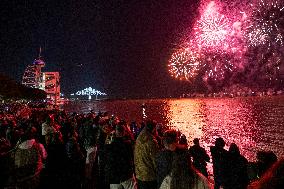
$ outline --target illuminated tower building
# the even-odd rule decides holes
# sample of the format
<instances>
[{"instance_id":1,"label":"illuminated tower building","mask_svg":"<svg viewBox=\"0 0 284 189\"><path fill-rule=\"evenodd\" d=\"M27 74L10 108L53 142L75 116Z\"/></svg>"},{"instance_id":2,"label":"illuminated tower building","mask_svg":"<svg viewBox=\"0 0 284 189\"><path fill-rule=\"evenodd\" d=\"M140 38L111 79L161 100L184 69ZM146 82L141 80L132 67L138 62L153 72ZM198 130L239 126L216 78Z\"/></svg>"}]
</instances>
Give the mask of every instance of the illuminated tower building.
<instances>
[{"instance_id":1,"label":"illuminated tower building","mask_svg":"<svg viewBox=\"0 0 284 189\"><path fill-rule=\"evenodd\" d=\"M43 90L47 93L47 100L55 104L60 101L60 86L59 79L60 77L59 72L42 72L42 68L45 66L45 62L41 59L41 47L40 50L38 58L34 61L32 65L28 65L26 69L25 70L22 80L22 84L28 87L35 88L37 88Z\"/></svg>"},{"instance_id":2,"label":"illuminated tower building","mask_svg":"<svg viewBox=\"0 0 284 189\"><path fill-rule=\"evenodd\" d=\"M44 90L44 84L43 80L42 73L41 69L45 66L45 62L41 59L41 47L40 50L38 58L36 59L35 60L32 65L28 65L26 69L25 70L22 80L22 84L28 87L34 88L38 88Z\"/></svg>"}]
</instances>

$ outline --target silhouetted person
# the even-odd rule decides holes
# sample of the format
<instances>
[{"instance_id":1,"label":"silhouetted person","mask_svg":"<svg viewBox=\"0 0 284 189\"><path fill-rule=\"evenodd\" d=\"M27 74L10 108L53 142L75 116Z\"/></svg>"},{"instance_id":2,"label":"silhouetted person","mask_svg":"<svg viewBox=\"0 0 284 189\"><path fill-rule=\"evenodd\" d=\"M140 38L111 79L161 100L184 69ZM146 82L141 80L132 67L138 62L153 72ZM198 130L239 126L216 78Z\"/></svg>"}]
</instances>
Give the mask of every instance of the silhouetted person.
<instances>
[{"instance_id":1,"label":"silhouetted person","mask_svg":"<svg viewBox=\"0 0 284 189\"><path fill-rule=\"evenodd\" d=\"M246 189L249 181L248 176L247 168L248 166L248 161L245 157L241 155L238 146L234 143L233 142L230 146L229 150L228 161L228 170L229 168L228 177L228 181L224 187L224 189Z\"/></svg>"},{"instance_id":2,"label":"silhouetted person","mask_svg":"<svg viewBox=\"0 0 284 189\"><path fill-rule=\"evenodd\" d=\"M97 136L96 139L97 147L97 151L95 163L94 168L93 166L95 177L94 175L96 186L95 188L102 189L104 189L108 187L105 178L105 159L106 161L105 154L105 142L107 138L107 135L106 130L103 129L103 126L98 126Z\"/></svg>"},{"instance_id":3,"label":"silhouetted person","mask_svg":"<svg viewBox=\"0 0 284 189\"><path fill-rule=\"evenodd\" d=\"M81 148L78 142L78 136L77 132L72 129L70 129L68 135L67 133L68 138L65 147L67 158L66 162L67 164L67 170L68 174L66 177L67 181L65 187L68 188L79 188L81 184L82 180L82 176L84 169L85 158Z\"/></svg>"},{"instance_id":4,"label":"silhouetted person","mask_svg":"<svg viewBox=\"0 0 284 189\"><path fill-rule=\"evenodd\" d=\"M224 140L220 137L215 140L215 146L211 146L210 148L211 156L212 154L213 165L214 183L215 181L214 188L214 189L218 189L221 187L219 186L224 186L227 181L227 177L226 172L228 171L227 166L227 162L226 161L228 157L228 150L227 152L224 148L225 144Z\"/></svg>"},{"instance_id":5,"label":"silhouetted person","mask_svg":"<svg viewBox=\"0 0 284 189\"><path fill-rule=\"evenodd\" d=\"M5 138L5 129L3 125L1 125L0 128L0 171L0 189L4 188L7 183L11 170L12 165L11 164L10 156L9 151L11 148L10 142Z\"/></svg>"},{"instance_id":6,"label":"silhouetted person","mask_svg":"<svg viewBox=\"0 0 284 189\"><path fill-rule=\"evenodd\" d=\"M253 181L261 177L263 173L271 167L273 163L275 163L277 160L277 156L271 151L258 151L256 155L257 162L249 162L248 169L249 180L252 181Z\"/></svg>"},{"instance_id":7,"label":"silhouetted person","mask_svg":"<svg viewBox=\"0 0 284 189\"><path fill-rule=\"evenodd\" d=\"M126 126L122 125L117 125L115 131L115 135L113 141L105 146L106 158L106 162L105 171L107 180L110 185L110 189L118 189L122 188L127 189L134 189L135 187L135 181L133 177L134 173L133 152L132 141L123 137L125 136L126 132Z\"/></svg>"},{"instance_id":8,"label":"silhouetted person","mask_svg":"<svg viewBox=\"0 0 284 189\"><path fill-rule=\"evenodd\" d=\"M134 121L132 122L131 122L130 126L130 130L131 130L133 134L135 139L137 139L139 131L139 129L135 121Z\"/></svg>"},{"instance_id":9,"label":"silhouetted person","mask_svg":"<svg viewBox=\"0 0 284 189\"><path fill-rule=\"evenodd\" d=\"M66 165L67 158L65 148L65 146L63 142L62 136L60 132L56 132L58 133L55 133L54 138L51 143L47 146L47 151L48 155L46 161L46 166L45 170L46 170L48 176L48 180L44 180L44 185L46 185L46 188L54 188L58 187L61 188L65 186L64 175L68 174L67 173L66 169L67 163Z\"/></svg>"},{"instance_id":10,"label":"silhouetted person","mask_svg":"<svg viewBox=\"0 0 284 189\"><path fill-rule=\"evenodd\" d=\"M210 184L206 178L200 173L191 167L191 164L189 160L187 150L184 150L185 145L178 144L178 133L174 130L169 130L164 132L163 143L165 148L160 152L158 154L156 158L157 164L157 180L159 189L195 189L199 188L205 189L210 188Z\"/></svg>"},{"instance_id":11,"label":"silhouetted person","mask_svg":"<svg viewBox=\"0 0 284 189\"><path fill-rule=\"evenodd\" d=\"M258 151L257 154L257 177L261 177L263 173L267 171L277 160L277 156L271 151Z\"/></svg>"},{"instance_id":12,"label":"silhouetted person","mask_svg":"<svg viewBox=\"0 0 284 189\"><path fill-rule=\"evenodd\" d=\"M186 136L183 134L180 136L179 143L179 144L184 145L186 145L187 147L188 143Z\"/></svg>"},{"instance_id":13,"label":"silhouetted person","mask_svg":"<svg viewBox=\"0 0 284 189\"><path fill-rule=\"evenodd\" d=\"M208 177L208 176L207 167L206 169L207 164L208 163L205 163L210 161L210 157L209 156L206 152L204 148L201 147L199 143L199 139L197 138L196 137L193 141L194 145L189 148L189 151L190 155L193 159L193 166L198 170L205 176Z\"/></svg>"},{"instance_id":14,"label":"silhouetted person","mask_svg":"<svg viewBox=\"0 0 284 189\"><path fill-rule=\"evenodd\" d=\"M275 163L264 173L260 179L254 182L249 185L248 189L283 189L284 187L284 159L281 159Z\"/></svg>"}]
</instances>

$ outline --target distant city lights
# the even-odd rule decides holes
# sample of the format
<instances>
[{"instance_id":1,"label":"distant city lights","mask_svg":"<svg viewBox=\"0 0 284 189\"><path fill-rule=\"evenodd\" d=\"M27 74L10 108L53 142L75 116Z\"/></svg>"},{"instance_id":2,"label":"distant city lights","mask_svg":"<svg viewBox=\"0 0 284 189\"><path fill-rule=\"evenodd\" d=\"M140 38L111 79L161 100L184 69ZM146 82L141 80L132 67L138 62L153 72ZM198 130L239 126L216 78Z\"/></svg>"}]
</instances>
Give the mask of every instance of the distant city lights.
<instances>
[{"instance_id":1,"label":"distant city lights","mask_svg":"<svg viewBox=\"0 0 284 189\"><path fill-rule=\"evenodd\" d=\"M76 95L81 96L88 96L88 99L91 100L92 98L92 96L96 96L96 100L98 96L106 96L107 94L100 91L92 88L93 87L89 87L87 88L86 88L82 90L76 92L75 94L73 93L70 95L72 96Z\"/></svg>"}]
</instances>

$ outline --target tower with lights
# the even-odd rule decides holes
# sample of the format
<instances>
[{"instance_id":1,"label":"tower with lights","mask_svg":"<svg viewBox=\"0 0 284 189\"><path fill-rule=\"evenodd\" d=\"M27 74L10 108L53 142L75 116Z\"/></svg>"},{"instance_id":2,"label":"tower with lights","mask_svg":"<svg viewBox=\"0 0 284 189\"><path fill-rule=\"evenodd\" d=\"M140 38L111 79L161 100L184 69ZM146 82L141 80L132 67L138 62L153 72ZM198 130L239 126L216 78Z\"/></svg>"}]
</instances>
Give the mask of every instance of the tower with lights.
<instances>
[{"instance_id":1,"label":"tower with lights","mask_svg":"<svg viewBox=\"0 0 284 189\"><path fill-rule=\"evenodd\" d=\"M43 90L47 93L47 100L55 104L60 100L60 81L59 83L60 76L59 72L42 72L42 68L45 66L45 62L42 60L41 53L41 47L40 49L38 58L34 60L33 64L27 66L24 73L22 80L22 84L28 87L35 88L37 88Z\"/></svg>"},{"instance_id":2,"label":"tower with lights","mask_svg":"<svg viewBox=\"0 0 284 189\"><path fill-rule=\"evenodd\" d=\"M44 90L45 86L44 86L42 69L45 65L45 63L42 59L41 54L41 49L40 47L39 56L34 60L33 64L27 66L24 73L22 80L22 84L28 87L34 88L38 88Z\"/></svg>"}]
</instances>

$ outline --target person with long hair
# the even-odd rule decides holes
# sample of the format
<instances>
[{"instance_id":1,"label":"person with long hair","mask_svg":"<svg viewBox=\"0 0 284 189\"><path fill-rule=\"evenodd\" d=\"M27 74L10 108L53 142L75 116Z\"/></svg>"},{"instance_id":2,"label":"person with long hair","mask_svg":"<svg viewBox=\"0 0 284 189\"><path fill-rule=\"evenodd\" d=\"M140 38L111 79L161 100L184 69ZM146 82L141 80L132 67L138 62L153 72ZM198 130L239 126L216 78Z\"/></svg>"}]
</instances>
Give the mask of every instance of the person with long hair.
<instances>
[{"instance_id":1,"label":"person with long hair","mask_svg":"<svg viewBox=\"0 0 284 189\"><path fill-rule=\"evenodd\" d=\"M191 166L190 155L189 157L188 151L184 149L184 145L178 145L177 132L174 130L169 130L164 133L163 139L164 149L158 154L156 159L157 163L157 174L158 188L161 189L206 189L213 188L213 185L209 183L208 179L197 170Z\"/></svg>"}]
</instances>

